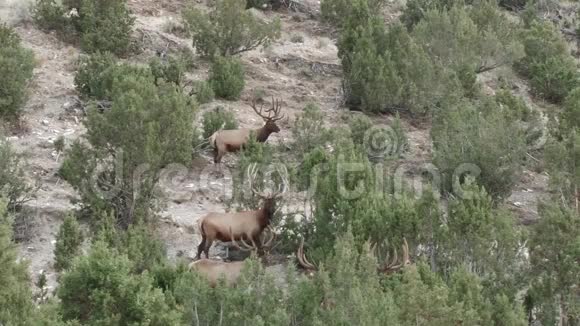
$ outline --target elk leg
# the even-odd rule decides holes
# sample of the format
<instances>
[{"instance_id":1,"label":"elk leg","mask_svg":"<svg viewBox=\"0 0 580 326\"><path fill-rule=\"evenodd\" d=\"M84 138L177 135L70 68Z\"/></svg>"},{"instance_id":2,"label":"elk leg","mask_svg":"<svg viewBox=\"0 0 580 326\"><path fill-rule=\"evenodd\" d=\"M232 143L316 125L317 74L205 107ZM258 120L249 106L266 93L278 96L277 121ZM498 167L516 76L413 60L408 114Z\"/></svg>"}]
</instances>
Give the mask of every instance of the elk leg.
<instances>
[{"instance_id":1,"label":"elk leg","mask_svg":"<svg viewBox=\"0 0 580 326\"><path fill-rule=\"evenodd\" d=\"M217 146L213 148L214 159L214 163L216 163L216 164L221 162L221 156L219 155L219 151L217 147Z\"/></svg>"},{"instance_id":2,"label":"elk leg","mask_svg":"<svg viewBox=\"0 0 580 326\"><path fill-rule=\"evenodd\" d=\"M259 234L252 237L253 244L256 246L257 250L257 254L258 256L262 256L263 254L262 244L260 240L260 236Z\"/></svg>"},{"instance_id":3,"label":"elk leg","mask_svg":"<svg viewBox=\"0 0 580 326\"><path fill-rule=\"evenodd\" d=\"M195 259L198 260L201 258L201 254L203 249L205 248L206 238L204 237L202 237L202 240L198 247L198 249L197 254Z\"/></svg>"},{"instance_id":4,"label":"elk leg","mask_svg":"<svg viewBox=\"0 0 580 326\"><path fill-rule=\"evenodd\" d=\"M209 250L211 246L213 241L206 241L205 247L204 250L206 258L209 259Z\"/></svg>"}]
</instances>

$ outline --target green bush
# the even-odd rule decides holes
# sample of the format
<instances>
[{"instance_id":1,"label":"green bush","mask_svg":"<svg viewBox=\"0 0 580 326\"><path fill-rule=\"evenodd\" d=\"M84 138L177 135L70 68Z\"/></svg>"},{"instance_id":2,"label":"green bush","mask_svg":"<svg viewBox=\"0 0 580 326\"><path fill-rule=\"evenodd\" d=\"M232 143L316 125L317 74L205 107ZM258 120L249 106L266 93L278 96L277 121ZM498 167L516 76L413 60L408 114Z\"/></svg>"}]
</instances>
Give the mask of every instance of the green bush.
<instances>
[{"instance_id":1,"label":"green bush","mask_svg":"<svg viewBox=\"0 0 580 326\"><path fill-rule=\"evenodd\" d=\"M272 2L274 1L272 0L247 0L247 3L246 8L251 8L264 9L266 6Z\"/></svg>"},{"instance_id":2,"label":"green bush","mask_svg":"<svg viewBox=\"0 0 580 326\"><path fill-rule=\"evenodd\" d=\"M172 84L162 83L158 86L154 85L151 75L126 74L114 79L112 95L112 107L101 114L97 108L90 109L85 124L87 131L83 141L77 141L67 150L66 157L61 168L61 174L81 195L83 207L95 212L106 211L113 211L121 226L127 227L140 219L147 219L151 210L157 203L153 200L160 169L171 163L189 164L191 157L191 153L194 113L196 109L187 95L182 93L180 88Z\"/></svg>"},{"instance_id":3,"label":"green bush","mask_svg":"<svg viewBox=\"0 0 580 326\"><path fill-rule=\"evenodd\" d=\"M122 233L123 239L122 245L120 246L119 251L130 259L133 265L133 271L136 273L141 273L145 271L150 271L156 266L163 264L166 260L167 254L165 244L159 239L155 229L155 225L149 225L141 223L130 226L126 233Z\"/></svg>"},{"instance_id":4,"label":"green bush","mask_svg":"<svg viewBox=\"0 0 580 326\"><path fill-rule=\"evenodd\" d=\"M89 98L104 99L108 98L111 91L113 81L109 72L116 64L116 60L113 54L109 52L102 53L98 52L89 56L81 57L78 64L78 68L75 75L75 86L78 92L85 97Z\"/></svg>"},{"instance_id":5,"label":"green bush","mask_svg":"<svg viewBox=\"0 0 580 326\"><path fill-rule=\"evenodd\" d=\"M148 80L152 83L157 82L150 67L133 65L125 63L119 63L111 53L107 52L102 53L98 52L88 56L82 57L79 61L77 70L75 76L75 85L81 96L87 99L102 100L111 101L115 89L113 84L129 76L138 76Z\"/></svg>"},{"instance_id":6,"label":"green bush","mask_svg":"<svg viewBox=\"0 0 580 326\"><path fill-rule=\"evenodd\" d=\"M185 63L178 58L170 57L167 59L160 59L156 57L149 61L149 66L155 79L155 84L159 80L164 80L173 83L177 85L181 85L183 80L186 68Z\"/></svg>"},{"instance_id":7,"label":"green bush","mask_svg":"<svg viewBox=\"0 0 580 326\"><path fill-rule=\"evenodd\" d=\"M577 165L577 159L580 154L580 136L576 128L571 130L563 130L562 137L564 138L560 141L553 139L549 139L545 147L545 153L544 151L546 169L550 176L550 180L549 185L553 192L558 194L558 199L567 203L571 206L575 206L578 199L578 188L580 184L580 174Z\"/></svg>"},{"instance_id":8,"label":"green bush","mask_svg":"<svg viewBox=\"0 0 580 326\"><path fill-rule=\"evenodd\" d=\"M460 74L472 73L471 83L464 82L470 79L460 78L468 90L475 81L475 73L485 72L504 65L510 65L523 56L523 47L518 38L518 25L510 21L493 2L483 1L469 9L462 6L454 6L445 11L431 10L426 13L424 19L417 24L412 32L417 43L423 45L424 50L429 54L432 60L441 62L441 64L452 69Z\"/></svg>"},{"instance_id":9,"label":"green bush","mask_svg":"<svg viewBox=\"0 0 580 326\"><path fill-rule=\"evenodd\" d=\"M543 146L542 138L545 133L545 127L542 118L542 114L538 111L528 106L522 98L514 95L508 89L500 89L495 96L495 102L502 108L507 120L511 121L516 126L524 130L526 143L530 149L537 149Z\"/></svg>"},{"instance_id":10,"label":"green bush","mask_svg":"<svg viewBox=\"0 0 580 326\"><path fill-rule=\"evenodd\" d=\"M507 294L513 301L520 281L516 275L524 274L524 267L520 263L519 242L524 237L525 231L515 225L513 215L502 209L496 208L492 197L481 187L476 184L473 178L467 178L462 187L462 195L450 199L446 226L437 231L438 248L447 254L436 257L438 268L445 273L449 273L458 266L469 264L477 273L486 287L483 293L491 297L499 293Z\"/></svg>"},{"instance_id":11,"label":"green bush","mask_svg":"<svg viewBox=\"0 0 580 326\"><path fill-rule=\"evenodd\" d=\"M562 115L561 118L562 125L568 130L575 128L580 129L580 87L577 87L569 93L564 102Z\"/></svg>"},{"instance_id":12,"label":"green bush","mask_svg":"<svg viewBox=\"0 0 580 326\"><path fill-rule=\"evenodd\" d=\"M6 198L9 210L12 210L19 207L24 203L32 199L36 190L28 181L23 166L24 162L21 155L15 152L11 145L0 134L0 194Z\"/></svg>"},{"instance_id":13,"label":"green bush","mask_svg":"<svg viewBox=\"0 0 580 326\"><path fill-rule=\"evenodd\" d=\"M57 271L60 271L69 269L74 258L80 254L80 247L83 241L83 235L79 225L74 216L70 215L65 218L63 223L60 227L57 235L54 253L55 255L55 267Z\"/></svg>"},{"instance_id":14,"label":"green bush","mask_svg":"<svg viewBox=\"0 0 580 326\"><path fill-rule=\"evenodd\" d=\"M552 57L543 62L533 62L528 67L528 71L532 90L535 94L555 103L560 103L566 98L569 92L580 85L580 75L577 71L577 66L573 58L557 57Z\"/></svg>"},{"instance_id":15,"label":"green bush","mask_svg":"<svg viewBox=\"0 0 580 326\"><path fill-rule=\"evenodd\" d=\"M320 7L321 13L324 20L338 27L342 27L345 23L345 19L352 13L354 8L364 2L364 5L368 6L371 13L379 13L387 2L386 0L321 0Z\"/></svg>"},{"instance_id":16,"label":"green bush","mask_svg":"<svg viewBox=\"0 0 580 326\"><path fill-rule=\"evenodd\" d=\"M456 2L455 0L410 0L406 2L406 5L401 16L401 22L410 30L425 17L426 13L430 11L437 10L442 12L450 9ZM467 5L470 1L465 1Z\"/></svg>"},{"instance_id":17,"label":"green bush","mask_svg":"<svg viewBox=\"0 0 580 326\"><path fill-rule=\"evenodd\" d=\"M575 288L578 283L580 271L577 261L580 251L580 244L578 235L580 234L580 221L578 217L578 211L571 207L557 203L559 199L557 201L545 203L539 207L540 219L532 228L529 242L532 283L532 287L529 291L530 300L528 308L536 313L539 321L544 325L554 324L567 319L571 325L580 320L580 308Z\"/></svg>"},{"instance_id":18,"label":"green bush","mask_svg":"<svg viewBox=\"0 0 580 326\"><path fill-rule=\"evenodd\" d=\"M251 12L246 10L246 1L234 0L220 0L216 2L213 11L207 14L193 7L188 8L183 14L183 18L193 37L193 44L198 52L206 56L212 57L216 55L223 56L229 56L255 49L261 46L265 46L280 36L280 21L277 19L269 23L263 22L253 16Z\"/></svg>"},{"instance_id":19,"label":"green bush","mask_svg":"<svg viewBox=\"0 0 580 326\"><path fill-rule=\"evenodd\" d=\"M194 87L193 91L197 100L199 104L205 104L209 103L214 100L215 95L210 83L205 81L199 81L194 84Z\"/></svg>"},{"instance_id":20,"label":"green bush","mask_svg":"<svg viewBox=\"0 0 580 326\"><path fill-rule=\"evenodd\" d=\"M12 221L6 210L6 201L0 197L0 249L0 283L0 318L0 324L5 325L24 325L33 324L35 308L32 299L32 294L29 286L30 280L27 269L27 265L18 258L18 250L16 246L12 241Z\"/></svg>"},{"instance_id":21,"label":"green bush","mask_svg":"<svg viewBox=\"0 0 580 326\"><path fill-rule=\"evenodd\" d=\"M479 184L484 186L494 199L508 196L519 177L526 149L524 134L521 128L514 127L513 123L506 118L506 112L497 106L495 102L488 101L477 108L468 103L462 103L455 106L444 108L435 119L432 131L434 163L441 173L443 190L449 192L459 190L457 182L461 182L463 177L462 173L476 174L476 179Z\"/></svg>"},{"instance_id":22,"label":"green bush","mask_svg":"<svg viewBox=\"0 0 580 326\"><path fill-rule=\"evenodd\" d=\"M294 143L293 147L295 148L297 154L301 156L307 153L318 146L324 146L326 142L331 138L330 130L324 126L324 116L319 107L314 104L308 104L303 110L302 114L297 117L292 128L292 132Z\"/></svg>"},{"instance_id":23,"label":"green bush","mask_svg":"<svg viewBox=\"0 0 580 326\"><path fill-rule=\"evenodd\" d=\"M533 21L527 30L523 33L523 41L525 52L525 56L517 64L518 70L530 79L532 90L538 95L542 96L551 101L558 103L564 100L569 92L580 84L580 75L577 71L577 66L574 59L569 53L568 47L562 36L553 24L548 22Z\"/></svg>"},{"instance_id":24,"label":"green bush","mask_svg":"<svg viewBox=\"0 0 580 326\"><path fill-rule=\"evenodd\" d=\"M427 112L441 101L456 97L457 81L452 72L444 70L441 66L433 62L428 55L411 37L402 25L395 24L386 31L382 20L375 17L361 23L356 17L347 22L339 41L339 54L343 65L345 90L347 105L371 112L386 112L395 108L399 109L403 108L415 113L421 114Z\"/></svg>"},{"instance_id":25,"label":"green bush","mask_svg":"<svg viewBox=\"0 0 580 326\"><path fill-rule=\"evenodd\" d=\"M514 96L509 90L504 89L500 89L495 95L495 99L498 104L508 110L510 110L505 113L509 116L515 121L527 121L531 118L532 112L531 108L528 107L522 98Z\"/></svg>"},{"instance_id":26,"label":"green bush","mask_svg":"<svg viewBox=\"0 0 580 326\"><path fill-rule=\"evenodd\" d=\"M57 291L58 297L61 301L60 308L64 321L75 320L84 324L117 325L141 324L154 325L175 325L180 324L181 315L178 311L172 310L165 300L165 296L161 290L153 287L153 279L148 273L138 274L133 274L133 264L126 255L121 255L114 249L108 248L105 243L100 241L93 244L88 256L78 258L72 268L61 276L60 285Z\"/></svg>"},{"instance_id":27,"label":"green bush","mask_svg":"<svg viewBox=\"0 0 580 326\"><path fill-rule=\"evenodd\" d=\"M65 16L65 8L59 4L58 0L36 0L35 4L32 9L32 18L35 24L40 28L44 30L55 30L62 33L67 29L69 24Z\"/></svg>"},{"instance_id":28,"label":"green bush","mask_svg":"<svg viewBox=\"0 0 580 326\"><path fill-rule=\"evenodd\" d=\"M234 113L228 110L225 110L223 107L219 106L210 111L206 111L203 115L203 119L202 123L203 127L203 131L202 138L207 139L211 136L217 131L222 129L227 130L237 129L238 125L237 120Z\"/></svg>"},{"instance_id":29,"label":"green bush","mask_svg":"<svg viewBox=\"0 0 580 326\"><path fill-rule=\"evenodd\" d=\"M34 56L31 50L23 48L19 36L8 26L0 24L0 74L3 79L0 85L0 118L10 120L16 119L20 115L21 109L25 102L27 97L27 90L28 84L33 76L32 72L35 64Z\"/></svg>"},{"instance_id":30,"label":"green bush","mask_svg":"<svg viewBox=\"0 0 580 326\"><path fill-rule=\"evenodd\" d=\"M81 96L87 99L102 100L111 100L115 91L114 84L120 80L130 76L138 76L148 80L152 83L155 83L155 78L150 67L133 65L125 63L118 63L114 56L110 53L106 52L102 53L97 53L81 58L78 65L78 69L75 75L75 85Z\"/></svg>"},{"instance_id":31,"label":"green bush","mask_svg":"<svg viewBox=\"0 0 580 326\"><path fill-rule=\"evenodd\" d=\"M129 51L132 28L135 19L131 16L125 0L87 0L63 1L62 5L53 0L37 0L33 9L33 19L40 28L51 30L55 30L65 37L73 37L79 40L82 49L89 53L100 52L111 52L121 56Z\"/></svg>"},{"instance_id":32,"label":"green bush","mask_svg":"<svg viewBox=\"0 0 580 326\"><path fill-rule=\"evenodd\" d=\"M216 57L213 62L210 71L209 82L216 96L222 98L229 100L238 100L245 86L245 72L242 64L237 58Z\"/></svg>"},{"instance_id":33,"label":"green bush","mask_svg":"<svg viewBox=\"0 0 580 326\"><path fill-rule=\"evenodd\" d=\"M130 40L132 28L135 19L131 16L125 0L108 0L106 1L82 0L79 10L81 40L81 48L85 51L91 53L98 51L108 51L120 55L126 54L130 48Z\"/></svg>"},{"instance_id":34,"label":"green bush","mask_svg":"<svg viewBox=\"0 0 580 326\"><path fill-rule=\"evenodd\" d=\"M349 120L348 124L351 132L351 136L354 143L358 145L363 146L365 142L365 136L369 130L373 127L373 123L369 117L363 114L357 114L352 116Z\"/></svg>"},{"instance_id":35,"label":"green bush","mask_svg":"<svg viewBox=\"0 0 580 326\"><path fill-rule=\"evenodd\" d=\"M526 0L501 0L498 2L499 6L503 7L509 10L518 11L523 10L530 1Z\"/></svg>"}]
</instances>

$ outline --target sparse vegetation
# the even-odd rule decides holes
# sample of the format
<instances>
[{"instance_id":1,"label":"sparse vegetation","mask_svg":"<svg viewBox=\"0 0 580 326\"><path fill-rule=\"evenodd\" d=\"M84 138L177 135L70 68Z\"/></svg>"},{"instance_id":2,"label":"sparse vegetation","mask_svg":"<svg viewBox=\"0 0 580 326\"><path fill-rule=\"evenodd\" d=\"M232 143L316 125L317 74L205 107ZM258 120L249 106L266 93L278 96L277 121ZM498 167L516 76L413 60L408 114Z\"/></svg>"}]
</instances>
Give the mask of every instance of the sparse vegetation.
<instances>
[{"instance_id":1,"label":"sparse vegetation","mask_svg":"<svg viewBox=\"0 0 580 326\"><path fill-rule=\"evenodd\" d=\"M0 74L3 79L0 85L0 119L11 120L17 119L26 100L28 92L28 85L32 77L32 73L35 63L33 53L29 50L22 47L20 37L9 27L0 23Z\"/></svg>"},{"instance_id":2,"label":"sparse vegetation","mask_svg":"<svg viewBox=\"0 0 580 326\"><path fill-rule=\"evenodd\" d=\"M246 10L246 1L232 0L217 0L213 11L207 14L193 7L191 7L183 13L184 20L193 36L193 45L199 52L206 56L212 57L216 55L223 56L230 56L255 49L261 46L266 46L273 40L277 39L280 34L280 23L277 19L269 23L264 22L253 16L251 12Z\"/></svg>"}]
</instances>

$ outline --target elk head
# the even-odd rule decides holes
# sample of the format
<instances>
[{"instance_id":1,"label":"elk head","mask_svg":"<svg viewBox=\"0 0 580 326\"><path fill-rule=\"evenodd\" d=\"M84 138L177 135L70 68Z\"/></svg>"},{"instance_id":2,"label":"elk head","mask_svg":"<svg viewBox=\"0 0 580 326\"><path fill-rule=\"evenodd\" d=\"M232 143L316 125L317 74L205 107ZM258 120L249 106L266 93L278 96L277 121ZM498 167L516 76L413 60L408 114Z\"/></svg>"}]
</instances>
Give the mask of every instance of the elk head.
<instances>
[{"instance_id":1,"label":"elk head","mask_svg":"<svg viewBox=\"0 0 580 326\"><path fill-rule=\"evenodd\" d=\"M271 133L276 133L280 131L280 129L276 123L278 121L284 118L284 116L281 112L281 104L280 100L272 98L272 107L264 111L263 104L260 105L260 108L257 107L256 99L253 99L251 106L255 113L259 116L264 120L265 124L258 132L256 136L258 141L263 142L266 140Z\"/></svg>"},{"instance_id":2,"label":"elk head","mask_svg":"<svg viewBox=\"0 0 580 326\"><path fill-rule=\"evenodd\" d=\"M384 261L384 265L377 268L379 273L385 274L389 275L399 271L405 267L410 265L411 263L409 256L409 252L408 245L406 240L403 236L403 242L402 249L403 255L401 261L398 260L397 251L398 250L394 249L394 255L393 259L389 262L390 258L388 252L386 257L382 258L382 255L376 245L372 247L371 251L372 251L379 261Z\"/></svg>"},{"instance_id":3,"label":"elk head","mask_svg":"<svg viewBox=\"0 0 580 326\"><path fill-rule=\"evenodd\" d=\"M277 189L269 193L263 191L259 191L255 188L254 184L257 174L258 166L257 164L253 164L248 167L247 172L249 186L253 194L262 199L263 201L263 208L266 213L271 218L275 212L276 208L276 202L287 190L288 184L288 172L286 167L282 164L276 165L276 169L281 179L281 181Z\"/></svg>"}]
</instances>

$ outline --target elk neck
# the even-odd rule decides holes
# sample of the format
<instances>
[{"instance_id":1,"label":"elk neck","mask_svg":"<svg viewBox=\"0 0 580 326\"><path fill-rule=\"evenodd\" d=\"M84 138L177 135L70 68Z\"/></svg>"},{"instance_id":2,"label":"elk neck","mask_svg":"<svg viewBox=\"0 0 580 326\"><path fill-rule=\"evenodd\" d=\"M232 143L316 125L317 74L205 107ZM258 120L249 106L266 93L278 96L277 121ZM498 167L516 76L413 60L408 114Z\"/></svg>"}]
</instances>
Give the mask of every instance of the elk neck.
<instances>
[{"instance_id":1,"label":"elk neck","mask_svg":"<svg viewBox=\"0 0 580 326\"><path fill-rule=\"evenodd\" d=\"M261 216L261 223L260 223L262 227L266 227L270 222L274 214L275 210L275 200L273 199L265 199L263 206L260 210Z\"/></svg>"},{"instance_id":2,"label":"elk neck","mask_svg":"<svg viewBox=\"0 0 580 326\"><path fill-rule=\"evenodd\" d=\"M266 142L270 135L273 131L270 130L267 125L264 125L264 126L256 130L256 140L259 142Z\"/></svg>"}]
</instances>

